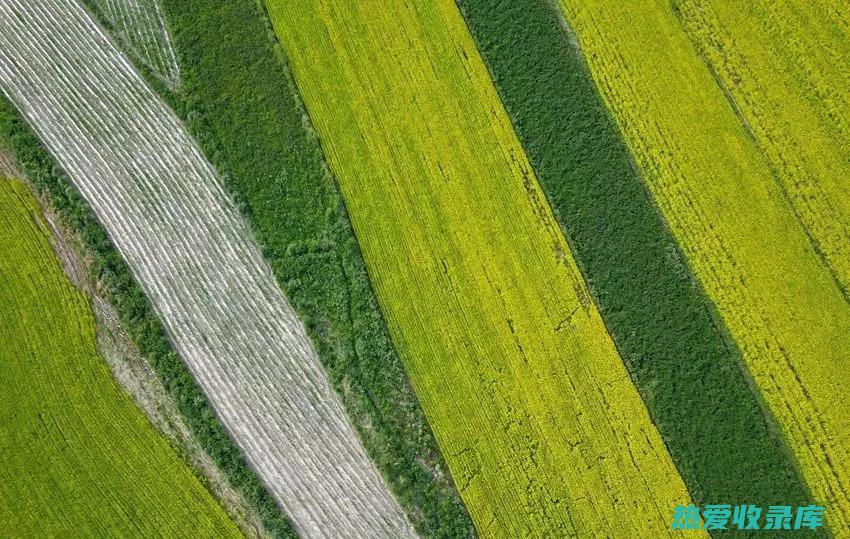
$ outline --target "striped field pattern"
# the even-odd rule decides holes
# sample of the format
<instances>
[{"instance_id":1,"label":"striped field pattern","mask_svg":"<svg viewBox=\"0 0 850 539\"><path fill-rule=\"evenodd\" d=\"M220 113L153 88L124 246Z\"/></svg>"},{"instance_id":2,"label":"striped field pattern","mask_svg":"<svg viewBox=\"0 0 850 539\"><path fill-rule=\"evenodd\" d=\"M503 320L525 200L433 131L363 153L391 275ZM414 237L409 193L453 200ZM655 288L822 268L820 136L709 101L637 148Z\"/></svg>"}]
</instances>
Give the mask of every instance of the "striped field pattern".
<instances>
[{"instance_id":1,"label":"striped field pattern","mask_svg":"<svg viewBox=\"0 0 850 539\"><path fill-rule=\"evenodd\" d=\"M60 0L31 0L0 3L0 81L94 210L152 302L180 352L221 419L254 468L305 537L361 537L370 533L398 537L413 535L409 523L364 452L297 319L281 293L248 230L222 188L214 172L169 109L160 102L77 3Z\"/></svg>"},{"instance_id":2,"label":"striped field pattern","mask_svg":"<svg viewBox=\"0 0 850 539\"><path fill-rule=\"evenodd\" d=\"M479 534L486 537L595 536L629 533L665 536L670 508L689 497L600 318L454 2L267 1L267 6L332 170L336 174L390 330ZM626 522L624 513L637 516Z\"/></svg>"},{"instance_id":3,"label":"striped field pattern","mask_svg":"<svg viewBox=\"0 0 850 539\"><path fill-rule=\"evenodd\" d=\"M810 526L813 537L850 537L850 110L850 2L837 0L283 0L1 0L0 7L0 169L0 177L25 175L83 241L96 282L207 454L271 536L323 538L752 537L745 506L761 507L761 530ZM230 536L239 530L116 388L92 348L91 314L58 270L34 204L20 183L0 182L1 316L0 375L0 522L11 523L12 535ZM25 368L43 352L55 360L35 377ZM794 507L825 507L805 523ZM785 524L767 509L777 505L793 509ZM138 465L114 451L122 438ZM725 532L712 526L728 504ZM31 312L17 289L38 298ZM79 380L56 372L67 366L82 373ZM689 527L685 508L703 511ZM58 358L71 345L87 351ZM108 404L90 406L94 392Z\"/></svg>"},{"instance_id":4,"label":"striped field pattern","mask_svg":"<svg viewBox=\"0 0 850 539\"><path fill-rule=\"evenodd\" d=\"M824 266L763 156L721 88L701 60L669 4L660 0L623 5L612 1L561 0L564 10L580 41L592 73L642 171L648 187L696 274L741 350L748 371L789 444L815 501L828 506L827 520L834 529L849 529L850 520L850 419L843 407L850 381L850 307L828 267Z\"/></svg>"},{"instance_id":5,"label":"striped field pattern","mask_svg":"<svg viewBox=\"0 0 850 539\"><path fill-rule=\"evenodd\" d=\"M757 500L765 504L802 503L808 498L804 481L751 383L743 375L740 351L715 316L711 302L693 276L669 229L655 208L631 156L592 79L584 59L558 9L549 0L512 0L495 4L487 0L465 0L462 9L555 214L567 237L605 322L694 500L702 504L723 504L735 500Z\"/></svg>"}]
</instances>

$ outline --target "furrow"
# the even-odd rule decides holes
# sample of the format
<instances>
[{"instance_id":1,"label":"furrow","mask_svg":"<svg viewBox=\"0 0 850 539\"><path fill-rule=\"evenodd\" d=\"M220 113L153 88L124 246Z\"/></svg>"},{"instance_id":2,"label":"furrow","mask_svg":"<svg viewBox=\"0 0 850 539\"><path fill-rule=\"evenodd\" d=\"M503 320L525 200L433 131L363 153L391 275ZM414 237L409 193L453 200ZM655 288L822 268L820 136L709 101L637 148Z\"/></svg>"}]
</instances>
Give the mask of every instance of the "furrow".
<instances>
[{"instance_id":1,"label":"furrow","mask_svg":"<svg viewBox=\"0 0 850 539\"><path fill-rule=\"evenodd\" d=\"M100 219L160 315L175 344L223 422L267 486L304 535L314 537L396 537L413 535L410 525L361 447L296 317L276 285L247 228L229 200L213 170L169 109L150 91L78 3L57 0L9 1L0 6L0 75L5 93L18 105Z\"/></svg>"}]
</instances>

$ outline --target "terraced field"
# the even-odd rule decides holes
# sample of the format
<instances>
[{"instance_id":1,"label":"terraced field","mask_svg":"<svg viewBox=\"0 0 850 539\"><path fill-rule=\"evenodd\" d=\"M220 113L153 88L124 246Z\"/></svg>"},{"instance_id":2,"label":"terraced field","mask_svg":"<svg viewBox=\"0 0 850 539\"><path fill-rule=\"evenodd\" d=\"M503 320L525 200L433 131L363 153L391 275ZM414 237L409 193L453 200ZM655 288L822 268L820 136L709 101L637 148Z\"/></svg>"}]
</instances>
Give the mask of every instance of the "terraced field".
<instances>
[{"instance_id":1,"label":"terraced field","mask_svg":"<svg viewBox=\"0 0 850 539\"><path fill-rule=\"evenodd\" d=\"M595 80L638 163L650 192L741 351L749 372L792 449L814 499L830 508L826 517L833 530L846 530L850 524L850 422L842 407L850 377L850 307L829 269L823 265L771 168L717 81L695 50L672 8L666 2L656 1L624 4L610 1L561 0L567 19L576 33Z\"/></svg>"},{"instance_id":2,"label":"terraced field","mask_svg":"<svg viewBox=\"0 0 850 539\"><path fill-rule=\"evenodd\" d=\"M175 345L252 466L305 537L412 536L411 526L364 452L302 328L276 284L249 231L220 185L218 178L170 110L161 103L78 4L56 0L5 1L0 7L0 82L10 99L18 106L98 216L158 312Z\"/></svg>"},{"instance_id":3,"label":"terraced field","mask_svg":"<svg viewBox=\"0 0 850 539\"><path fill-rule=\"evenodd\" d=\"M707 64L726 90L768 161L778 182L817 251L833 273L846 298L850 302L850 189L850 77L845 66L850 53L850 29L845 18L843 25L836 9L827 2L784 1L780 2L748 1L732 8L726 4L709 0L685 0L675 4L686 31Z\"/></svg>"},{"instance_id":4,"label":"terraced field","mask_svg":"<svg viewBox=\"0 0 850 539\"><path fill-rule=\"evenodd\" d=\"M96 8L115 29L122 41L156 74L172 86L178 85L180 78L179 65L175 54L159 0L90 0Z\"/></svg>"},{"instance_id":5,"label":"terraced field","mask_svg":"<svg viewBox=\"0 0 850 539\"><path fill-rule=\"evenodd\" d=\"M164 438L157 433L128 396L121 391L95 347L95 322L86 297L72 286L51 249L46 226L36 202L22 182L0 179L0 303L5 307L0 312L0 515L5 535L22 537L73 536L190 536L240 537L237 528Z\"/></svg>"},{"instance_id":6,"label":"terraced field","mask_svg":"<svg viewBox=\"0 0 850 539\"><path fill-rule=\"evenodd\" d=\"M762 408L759 396L742 371L741 354L714 315L710 301L692 275L670 231L652 203L633 160L590 75L584 59L556 6L547 0L516 0L494 3L487 0L466 0L461 7L555 214L567 237L605 322L693 498L701 504L723 504L735 500L757 500L762 503L805 503L809 495L786 446Z\"/></svg>"},{"instance_id":7,"label":"terraced field","mask_svg":"<svg viewBox=\"0 0 850 539\"><path fill-rule=\"evenodd\" d=\"M329 163L340 184L372 280L393 337L480 536L600 536L614 534L667 535L670 508L689 497L609 337L515 135L462 18L453 2L268 1L269 11ZM627 521L622 514L641 515Z\"/></svg>"}]
</instances>

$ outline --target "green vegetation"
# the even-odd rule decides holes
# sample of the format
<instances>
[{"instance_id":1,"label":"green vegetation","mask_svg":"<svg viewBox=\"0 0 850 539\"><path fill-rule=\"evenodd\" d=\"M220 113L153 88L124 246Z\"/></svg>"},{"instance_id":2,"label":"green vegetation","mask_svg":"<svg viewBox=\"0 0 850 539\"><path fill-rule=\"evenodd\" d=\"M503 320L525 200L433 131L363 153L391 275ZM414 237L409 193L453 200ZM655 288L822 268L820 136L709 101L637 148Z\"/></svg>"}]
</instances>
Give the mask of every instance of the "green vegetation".
<instances>
[{"instance_id":1,"label":"green vegetation","mask_svg":"<svg viewBox=\"0 0 850 539\"><path fill-rule=\"evenodd\" d=\"M390 340L344 206L332 176L326 170L318 141L307 123L306 115L262 8L253 1L164 0L163 9L179 59L182 80L175 93L166 87L141 64L136 63L147 80L180 116L224 178L240 208L248 218L281 287L300 316L368 452L420 533L427 536L455 537L472 535L472 525L457 495L425 417Z\"/></svg>"},{"instance_id":2,"label":"green vegetation","mask_svg":"<svg viewBox=\"0 0 850 539\"><path fill-rule=\"evenodd\" d=\"M544 0L483 1L467 0L460 5L551 205L568 238L605 321L693 497L701 503L760 503L806 501L806 489L782 440L767 419L756 394L748 384L737 347L731 343L705 295L691 275L674 240L655 209L625 145L592 80L573 36L565 26L556 6Z\"/></svg>"},{"instance_id":3,"label":"green vegetation","mask_svg":"<svg viewBox=\"0 0 850 539\"><path fill-rule=\"evenodd\" d=\"M66 278L50 245L38 205L23 182L0 179L0 284L0 429L0 518L5 532L17 536L106 536L239 537L239 531L163 436L159 435L126 393L119 388L95 346L95 321L86 297Z\"/></svg>"},{"instance_id":4,"label":"green vegetation","mask_svg":"<svg viewBox=\"0 0 850 539\"><path fill-rule=\"evenodd\" d=\"M835 530L850 530L850 418L842 406L850 379L850 306L838 287L834 272L824 265L775 174L752 131L740 120L747 114L730 100L731 92L717 83L721 79L706 66L669 1L559 0L561 8L581 44L589 70L641 172L641 176L689 264L738 348L749 374L795 458L813 499L828 507L826 523Z\"/></svg>"},{"instance_id":5,"label":"green vegetation","mask_svg":"<svg viewBox=\"0 0 850 539\"><path fill-rule=\"evenodd\" d=\"M267 531L274 537L294 538L295 534L288 520L248 466L240 452L220 424L206 398L197 386L185 365L173 349L162 326L126 264L114 247L84 200L79 196L69 180L41 145L37 137L8 101L3 97L0 101L0 146L8 145L25 175L39 191L49 196L50 201L67 225L78 234L93 260L93 280L101 285L105 297L115 307L122 325L141 353L155 370L160 380L175 400L182 416L200 444L224 473L231 485L243 494L247 502L255 506Z\"/></svg>"},{"instance_id":6,"label":"green vegetation","mask_svg":"<svg viewBox=\"0 0 850 539\"><path fill-rule=\"evenodd\" d=\"M690 498L591 300L563 236L549 208L457 6L450 0L343 0L327 3L317 0L265 0L330 167L340 184L371 278L391 334L478 532L484 537L669 536L669 508Z\"/></svg>"}]
</instances>

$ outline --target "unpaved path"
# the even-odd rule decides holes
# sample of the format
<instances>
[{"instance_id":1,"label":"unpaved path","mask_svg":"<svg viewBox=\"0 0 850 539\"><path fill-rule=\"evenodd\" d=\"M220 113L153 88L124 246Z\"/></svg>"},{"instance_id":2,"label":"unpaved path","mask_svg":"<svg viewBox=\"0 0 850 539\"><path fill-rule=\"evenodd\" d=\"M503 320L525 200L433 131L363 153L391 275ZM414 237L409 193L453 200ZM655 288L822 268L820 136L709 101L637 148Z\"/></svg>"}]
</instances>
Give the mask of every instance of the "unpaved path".
<instances>
[{"instance_id":1,"label":"unpaved path","mask_svg":"<svg viewBox=\"0 0 850 539\"><path fill-rule=\"evenodd\" d=\"M28 119L96 213L154 305L175 344L223 422L269 489L305 537L413 537L411 526L361 446L297 318L279 290L248 229L224 191L219 180L173 113L153 94L79 4L71 0L1 0L0 5L0 85Z\"/></svg>"}]
</instances>

